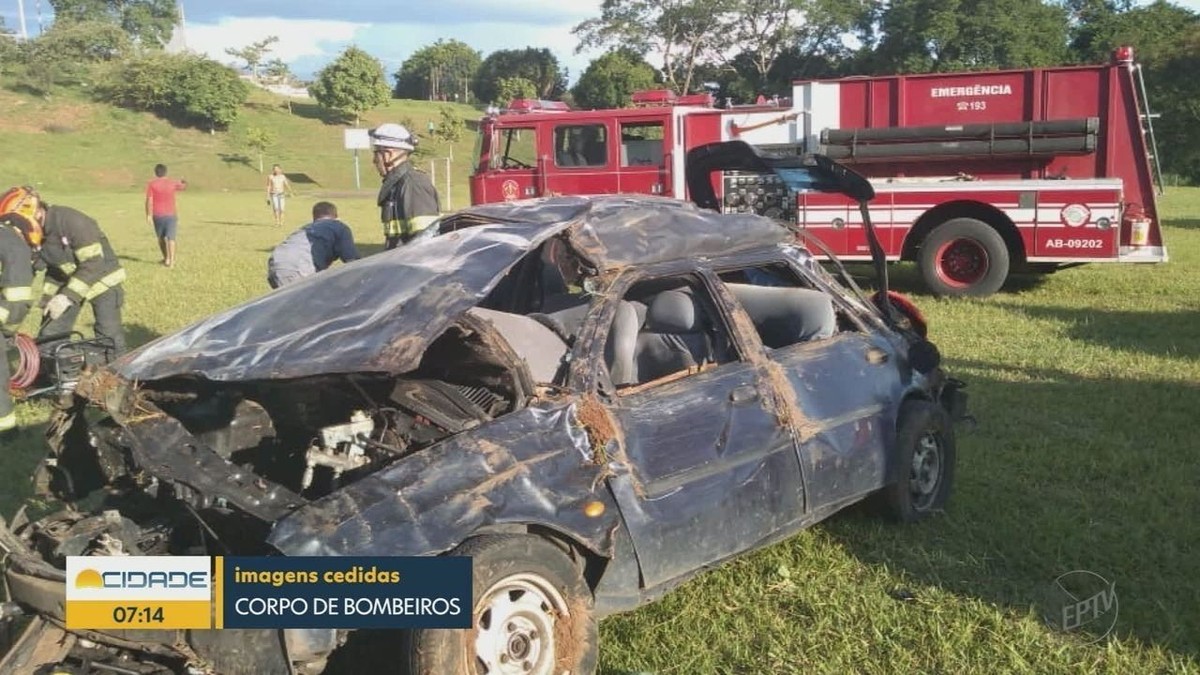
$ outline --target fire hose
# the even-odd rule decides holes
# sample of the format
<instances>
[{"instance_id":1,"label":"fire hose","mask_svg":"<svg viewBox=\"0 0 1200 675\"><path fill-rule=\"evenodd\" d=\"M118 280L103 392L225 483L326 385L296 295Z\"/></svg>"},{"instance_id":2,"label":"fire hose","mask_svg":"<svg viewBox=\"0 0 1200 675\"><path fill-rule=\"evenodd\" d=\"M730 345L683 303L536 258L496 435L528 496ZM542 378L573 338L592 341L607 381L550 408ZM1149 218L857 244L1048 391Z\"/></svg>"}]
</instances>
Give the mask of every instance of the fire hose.
<instances>
[{"instance_id":1,"label":"fire hose","mask_svg":"<svg viewBox=\"0 0 1200 675\"><path fill-rule=\"evenodd\" d=\"M34 338L22 333L17 333L12 340L19 354L18 364L8 383L10 391L19 392L28 388L34 384L38 376L41 363L41 356Z\"/></svg>"}]
</instances>

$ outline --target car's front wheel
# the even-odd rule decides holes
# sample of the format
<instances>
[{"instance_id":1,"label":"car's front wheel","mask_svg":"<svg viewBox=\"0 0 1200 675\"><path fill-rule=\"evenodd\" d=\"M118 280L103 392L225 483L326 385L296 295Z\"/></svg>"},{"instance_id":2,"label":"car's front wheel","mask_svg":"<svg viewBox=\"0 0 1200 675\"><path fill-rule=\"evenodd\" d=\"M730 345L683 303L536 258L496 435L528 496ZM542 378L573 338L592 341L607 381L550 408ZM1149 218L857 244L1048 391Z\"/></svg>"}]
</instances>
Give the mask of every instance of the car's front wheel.
<instances>
[{"instance_id":1,"label":"car's front wheel","mask_svg":"<svg viewBox=\"0 0 1200 675\"><path fill-rule=\"evenodd\" d=\"M903 522L917 521L944 508L950 496L957 454L952 419L943 407L931 401L915 399L905 402L901 407L898 423L896 469L895 480L879 494L885 516Z\"/></svg>"},{"instance_id":2,"label":"car's front wheel","mask_svg":"<svg viewBox=\"0 0 1200 675\"><path fill-rule=\"evenodd\" d=\"M543 538L529 535L489 535L468 540L453 553L474 558L473 627L468 630L414 630L410 654L410 672L415 675L587 675L595 670L598 657L598 628L592 612L592 597L579 568L562 549Z\"/></svg>"}]
</instances>

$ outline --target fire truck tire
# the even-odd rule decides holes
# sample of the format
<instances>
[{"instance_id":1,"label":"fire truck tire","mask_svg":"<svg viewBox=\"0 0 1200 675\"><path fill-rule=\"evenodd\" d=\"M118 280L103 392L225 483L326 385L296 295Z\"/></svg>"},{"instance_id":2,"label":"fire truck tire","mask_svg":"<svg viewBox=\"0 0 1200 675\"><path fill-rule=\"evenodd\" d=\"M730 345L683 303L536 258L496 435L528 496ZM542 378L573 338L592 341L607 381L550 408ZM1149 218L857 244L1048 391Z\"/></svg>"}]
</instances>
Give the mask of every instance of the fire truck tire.
<instances>
[{"instance_id":1,"label":"fire truck tire","mask_svg":"<svg viewBox=\"0 0 1200 675\"><path fill-rule=\"evenodd\" d=\"M940 296L985 296L993 294L1001 288L1009 274L1010 260L1009 251L1002 236L989 225L977 219L964 217L951 219L933 229L921 246L918 262L924 282L933 293Z\"/></svg>"}]
</instances>

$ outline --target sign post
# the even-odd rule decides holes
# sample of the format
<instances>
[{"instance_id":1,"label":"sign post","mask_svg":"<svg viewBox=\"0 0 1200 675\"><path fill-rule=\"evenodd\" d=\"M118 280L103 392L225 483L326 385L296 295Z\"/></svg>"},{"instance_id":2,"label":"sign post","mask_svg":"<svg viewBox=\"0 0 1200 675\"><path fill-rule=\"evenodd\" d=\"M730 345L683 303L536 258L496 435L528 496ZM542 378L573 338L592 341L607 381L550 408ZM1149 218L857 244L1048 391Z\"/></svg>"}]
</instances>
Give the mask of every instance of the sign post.
<instances>
[{"instance_id":1,"label":"sign post","mask_svg":"<svg viewBox=\"0 0 1200 675\"><path fill-rule=\"evenodd\" d=\"M344 129L344 148L354 150L355 189L361 189L361 185L358 149L368 149L371 147L369 134L367 129L356 128Z\"/></svg>"}]
</instances>

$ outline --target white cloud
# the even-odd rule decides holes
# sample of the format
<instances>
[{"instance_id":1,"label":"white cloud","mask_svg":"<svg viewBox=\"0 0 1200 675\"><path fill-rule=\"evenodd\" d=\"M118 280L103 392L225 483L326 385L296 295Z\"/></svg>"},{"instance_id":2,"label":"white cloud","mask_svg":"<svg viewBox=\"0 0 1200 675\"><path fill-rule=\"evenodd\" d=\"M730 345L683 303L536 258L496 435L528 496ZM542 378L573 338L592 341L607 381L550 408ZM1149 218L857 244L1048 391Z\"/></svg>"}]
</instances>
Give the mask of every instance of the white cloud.
<instances>
[{"instance_id":1,"label":"white cloud","mask_svg":"<svg viewBox=\"0 0 1200 675\"><path fill-rule=\"evenodd\" d=\"M199 23L189 20L186 26L187 47L224 63L238 64L239 60L226 54L226 48L240 48L273 35L279 37L267 59L278 58L289 64L300 76L310 75L327 63L349 44L355 44L382 61L388 74L393 73L415 51L438 40L458 39L486 55L498 49L547 48L569 69L571 80L575 81L596 53L573 54L578 41L570 32L575 23L556 25L537 25L464 19L455 24L414 22L371 24L339 20L225 17L214 23ZM546 0L525 0L526 4Z\"/></svg>"},{"instance_id":2,"label":"white cloud","mask_svg":"<svg viewBox=\"0 0 1200 675\"><path fill-rule=\"evenodd\" d=\"M335 20L266 18L231 18L223 18L214 24L193 23L189 21L186 27L186 40L188 48L224 63L235 63L239 61L225 53L225 48L240 48L274 35L280 40L272 46L268 59L278 58L289 64L305 58L331 58L347 44L353 41L359 31L368 27L369 24Z\"/></svg>"}]
</instances>

